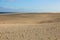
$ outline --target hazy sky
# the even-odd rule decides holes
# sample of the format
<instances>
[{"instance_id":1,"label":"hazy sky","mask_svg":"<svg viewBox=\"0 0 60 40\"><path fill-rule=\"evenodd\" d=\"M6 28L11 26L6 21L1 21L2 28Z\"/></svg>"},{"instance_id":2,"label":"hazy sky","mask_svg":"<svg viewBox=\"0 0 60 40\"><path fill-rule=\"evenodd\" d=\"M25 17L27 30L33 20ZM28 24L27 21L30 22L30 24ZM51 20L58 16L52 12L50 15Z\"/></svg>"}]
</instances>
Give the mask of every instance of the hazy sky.
<instances>
[{"instance_id":1,"label":"hazy sky","mask_svg":"<svg viewBox=\"0 0 60 40\"><path fill-rule=\"evenodd\" d=\"M0 0L0 7L2 7L12 9L24 9L36 11L41 12L41 11L43 12L47 11L45 12L55 12L53 11L57 12L60 11L60 0Z\"/></svg>"}]
</instances>

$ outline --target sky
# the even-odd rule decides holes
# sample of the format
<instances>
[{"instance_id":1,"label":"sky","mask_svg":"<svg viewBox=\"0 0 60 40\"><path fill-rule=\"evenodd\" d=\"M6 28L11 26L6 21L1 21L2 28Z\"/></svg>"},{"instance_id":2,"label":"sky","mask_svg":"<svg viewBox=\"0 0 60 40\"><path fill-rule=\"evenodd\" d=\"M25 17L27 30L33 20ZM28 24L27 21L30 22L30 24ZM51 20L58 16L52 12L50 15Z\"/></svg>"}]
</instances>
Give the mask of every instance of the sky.
<instances>
[{"instance_id":1,"label":"sky","mask_svg":"<svg viewBox=\"0 0 60 40\"><path fill-rule=\"evenodd\" d=\"M29 12L60 12L60 0L0 0L0 8L3 8L7 10L4 10L4 11L9 11L7 9L11 9L12 12L14 9L15 11L19 11L20 12L22 10L22 13L24 11L28 12L29 11ZM1 11L1 9L0 10ZM3 10L2 11L3 11Z\"/></svg>"}]
</instances>

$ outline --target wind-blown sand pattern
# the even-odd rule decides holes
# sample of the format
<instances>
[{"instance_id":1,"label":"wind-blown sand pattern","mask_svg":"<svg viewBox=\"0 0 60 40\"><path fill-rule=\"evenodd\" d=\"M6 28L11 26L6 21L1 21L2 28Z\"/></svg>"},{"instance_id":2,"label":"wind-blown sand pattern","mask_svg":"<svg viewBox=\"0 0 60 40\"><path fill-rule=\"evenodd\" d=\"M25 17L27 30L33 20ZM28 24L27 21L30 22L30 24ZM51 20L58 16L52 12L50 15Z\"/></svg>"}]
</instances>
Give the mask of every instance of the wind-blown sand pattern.
<instances>
[{"instance_id":1,"label":"wind-blown sand pattern","mask_svg":"<svg viewBox=\"0 0 60 40\"><path fill-rule=\"evenodd\" d=\"M20 14L6 15L0 15L0 22L1 20L0 25L0 40L60 40L60 14L56 14L58 13L54 14Z\"/></svg>"}]
</instances>

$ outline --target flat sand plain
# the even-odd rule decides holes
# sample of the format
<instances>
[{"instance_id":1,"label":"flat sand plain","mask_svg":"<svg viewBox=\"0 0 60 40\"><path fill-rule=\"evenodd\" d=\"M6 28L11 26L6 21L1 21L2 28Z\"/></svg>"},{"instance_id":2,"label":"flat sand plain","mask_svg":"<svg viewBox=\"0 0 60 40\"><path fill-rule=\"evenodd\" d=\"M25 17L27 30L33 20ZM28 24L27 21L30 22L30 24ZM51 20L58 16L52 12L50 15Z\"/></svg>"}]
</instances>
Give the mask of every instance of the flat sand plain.
<instances>
[{"instance_id":1,"label":"flat sand plain","mask_svg":"<svg viewBox=\"0 0 60 40\"><path fill-rule=\"evenodd\" d=\"M42 14L14 14L4 15L0 15L0 40L60 40L60 14L58 13L52 13L46 14L48 13L44 13Z\"/></svg>"}]
</instances>

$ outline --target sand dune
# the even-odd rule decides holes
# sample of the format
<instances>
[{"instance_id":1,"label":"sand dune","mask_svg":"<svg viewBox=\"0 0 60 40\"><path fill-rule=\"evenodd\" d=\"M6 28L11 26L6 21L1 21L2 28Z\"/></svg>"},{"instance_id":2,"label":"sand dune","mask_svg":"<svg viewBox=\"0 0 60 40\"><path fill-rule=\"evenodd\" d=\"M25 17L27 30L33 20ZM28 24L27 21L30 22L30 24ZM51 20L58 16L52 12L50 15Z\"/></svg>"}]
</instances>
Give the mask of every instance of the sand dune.
<instances>
[{"instance_id":1,"label":"sand dune","mask_svg":"<svg viewBox=\"0 0 60 40\"><path fill-rule=\"evenodd\" d=\"M0 24L35 24L46 23L59 22L60 22L60 14L58 13L55 14L53 13L49 14L16 14L4 15L0 15Z\"/></svg>"},{"instance_id":2,"label":"sand dune","mask_svg":"<svg viewBox=\"0 0 60 40\"><path fill-rule=\"evenodd\" d=\"M0 40L60 40L60 23L46 23L44 24L0 24Z\"/></svg>"},{"instance_id":3,"label":"sand dune","mask_svg":"<svg viewBox=\"0 0 60 40\"><path fill-rule=\"evenodd\" d=\"M4 15L0 15L0 40L60 40L60 14L59 13L57 14L58 13L55 14L51 13L53 14L14 14Z\"/></svg>"}]
</instances>

